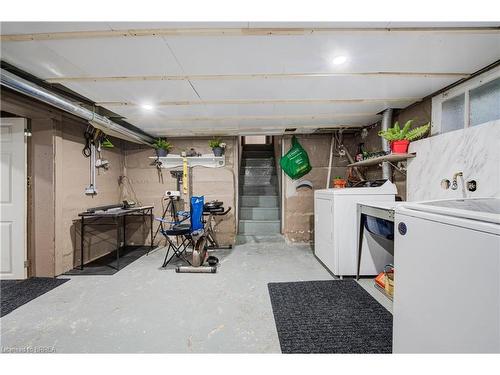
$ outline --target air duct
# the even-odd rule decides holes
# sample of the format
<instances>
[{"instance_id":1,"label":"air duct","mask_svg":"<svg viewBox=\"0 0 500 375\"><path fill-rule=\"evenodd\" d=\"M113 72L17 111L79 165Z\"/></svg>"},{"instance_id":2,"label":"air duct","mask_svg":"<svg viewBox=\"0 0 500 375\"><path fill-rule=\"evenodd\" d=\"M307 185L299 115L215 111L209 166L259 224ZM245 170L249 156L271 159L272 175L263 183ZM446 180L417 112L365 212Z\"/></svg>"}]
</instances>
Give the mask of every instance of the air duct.
<instances>
[{"instance_id":1,"label":"air duct","mask_svg":"<svg viewBox=\"0 0 500 375\"><path fill-rule=\"evenodd\" d=\"M137 143L145 144L149 145L154 142L154 138L148 135L138 133L114 122L107 118L72 102L65 98L35 84L29 81L19 77L11 73L4 69L1 69L1 85L20 93L53 106L88 121L94 126L102 130L107 134L131 141Z\"/></svg>"},{"instance_id":2,"label":"air duct","mask_svg":"<svg viewBox=\"0 0 500 375\"><path fill-rule=\"evenodd\" d=\"M389 108L385 110L384 109L381 127L381 131L385 131L391 126L393 109ZM392 181L392 172L390 164L387 162L382 162L382 178ZM381 137L382 143L382 149L387 152L391 151L389 143L385 138Z\"/></svg>"}]
</instances>

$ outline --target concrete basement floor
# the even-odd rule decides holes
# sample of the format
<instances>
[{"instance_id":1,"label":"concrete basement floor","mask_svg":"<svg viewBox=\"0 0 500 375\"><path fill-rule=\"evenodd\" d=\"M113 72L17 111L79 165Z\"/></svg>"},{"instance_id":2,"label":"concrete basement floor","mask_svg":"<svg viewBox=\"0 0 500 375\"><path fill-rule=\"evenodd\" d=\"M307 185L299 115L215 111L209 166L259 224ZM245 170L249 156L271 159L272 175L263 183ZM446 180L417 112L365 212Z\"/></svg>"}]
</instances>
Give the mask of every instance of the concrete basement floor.
<instances>
[{"instance_id":1,"label":"concrete basement floor","mask_svg":"<svg viewBox=\"0 0 500 375\"><path fill-rule=\"evenodd\" d=\"M306 245L287 245L281 237L268 238L255 242L238 245L232 250L216 253L222 263L217 274L176 274L171 265L166 269L160 268L165 252L163 248L139 259L113 276L71 276L71 280L0 319L1 329L1 346L11 348L43 346L55 347L56 352L121 353L182 353L186 352L209 353L281 353L267 286L269 282L323 280L334 279L315 258L310 247ZM371 286L372 280L364 279L359 283L385 306L391 308L386 299Z\"/></svg>"}]
</instances>

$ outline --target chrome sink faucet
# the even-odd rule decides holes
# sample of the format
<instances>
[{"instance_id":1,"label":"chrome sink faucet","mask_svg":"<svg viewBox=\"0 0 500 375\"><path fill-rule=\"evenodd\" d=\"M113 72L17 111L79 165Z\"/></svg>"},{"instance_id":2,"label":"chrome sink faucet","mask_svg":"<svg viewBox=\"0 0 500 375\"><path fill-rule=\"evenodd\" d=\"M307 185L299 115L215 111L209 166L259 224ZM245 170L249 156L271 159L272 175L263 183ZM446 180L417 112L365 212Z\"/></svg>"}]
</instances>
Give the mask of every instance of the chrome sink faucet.
<instances>
[{"instance_id":1,"label":"chrome sink faucet","mask_svg":"<svg viewBox=\"0 0 500 375\"><path fill-rule=\"evenodd\" d=\"M451 187L452 190L457 190L458 186L457 178L459 177L463 177L463 172L456 172L453 176Z\"/></svg>"}]
</instances>

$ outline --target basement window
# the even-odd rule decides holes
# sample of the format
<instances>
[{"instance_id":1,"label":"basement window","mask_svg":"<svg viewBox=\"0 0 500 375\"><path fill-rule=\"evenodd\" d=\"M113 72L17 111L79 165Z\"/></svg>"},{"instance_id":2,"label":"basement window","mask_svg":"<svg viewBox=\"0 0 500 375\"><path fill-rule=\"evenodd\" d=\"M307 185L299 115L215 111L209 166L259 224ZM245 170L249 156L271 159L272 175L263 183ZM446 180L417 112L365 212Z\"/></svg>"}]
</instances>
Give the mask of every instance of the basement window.
<instances>
[{"instance_id":1,"label":"basement window","mask_svg":"<svg viewBox=\"0 0 500 375\"><path fill-rule=\"evenodd\" d=\"M474 89L469 92L470 112L470 126L474 126L495 120L500 119L500 77L479 87Z\"/></svg>"},{"instance_id":2,"label":"basement window","mask_svg":"<svg viewBox=\"0 0 500 375\"><path fill-rule=\"evenodd\" d=\"M467 81L445 92L433 97L432 102L432 134L440 134L483 124L500 119L500 67L497 67Z\"/></svg>"},{"instance_id":3,"label":"basement window","mask_svg":"<svg viewBox=\"0 0 500 375\"><path fill-rule=\"evenodd\" d=\"M465 97L465 94L462 94L447 100L442 103L441 128L441 133L447 132L464 128Z\"/></svg>"}]
</instances>

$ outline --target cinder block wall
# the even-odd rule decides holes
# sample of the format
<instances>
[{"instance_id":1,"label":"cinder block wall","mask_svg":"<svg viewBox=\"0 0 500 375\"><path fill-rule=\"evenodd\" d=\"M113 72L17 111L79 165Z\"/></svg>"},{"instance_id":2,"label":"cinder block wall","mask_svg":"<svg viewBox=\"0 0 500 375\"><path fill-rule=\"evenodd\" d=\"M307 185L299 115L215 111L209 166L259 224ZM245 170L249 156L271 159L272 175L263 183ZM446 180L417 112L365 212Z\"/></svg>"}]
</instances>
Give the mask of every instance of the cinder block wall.
<instances>
[{"instance_id":1,"label":"cinder block wall","mask_svg":"<svg viewBox=\"0 0 500 375\"><path fill-rule=\"evenodd\" d=\"M121 194L118 179L123 170L123 158L122 147L124 142L118 139L111 138L115 147L111 149L102 149L101 156L109 161L109 170L99 169L96 173L96 187L99 193L94 196L85 195L84 191L90 182L90 159L83 156L82 152L85 142L83 133L87 125L78 120L63 117L63 121L56 123L54 138L55 148L55 232L56 236L55 269L56 276L73 268L80 260L80 227L77 214L91 207L120 203ZM114 250L116 246L116 226L87 226L84 245L84 262L88 262Z\"/></svg>"},{"instance_id":2,"label":"cinder block wall","mask_svg":"<svg viewBox=\"0 0 500 375\"><path fill-rule=\"evenodd\" d=\"M98 192L97 196L85 196L84 189L89 185L89 159L83 157L81 152L84 144L83 132L85 128L80 122L67 118L55 124L54 134L55 196L55 275L61 274L73 268L80 261L80 228L78 220L78 213L90 207L118 203L125 199L130 199L144 205L154 205L154 216L161 216L162 210L161 199L166 190L176 190L175 179L170 176L170 169L162 169L163 180L155 167L151 165L154 149L113 138L115 149L102 151L102 156L110 161L110 170L100 170L96 177L96 181ZM190 190L192 195L204 195L207 201L217 199L234 208L237 189L235 150L237 139L232 136L224 139L228 146L226 152L226 166L222 168L214 168L195 167L190 172ZM114 250L116 246L116 226L87 226L86 231L84 253L84 262L88 262ZM149 221L143 222L142 218L129 218L127 225L127 245L149 244L150 238ZM216 227L220 243L234 244L236 232L235 208ZM199 153L209 153L208 138L179 138L170 140L174 145L173 154L194 147ZM157 225L153 222L155 231Z\"/></svg>"},{"instance_id":3,"label":"cinder block wall","mask_svg":"<svg viewBox=\"0 0 500 375\"><path fill-rule=\"evenodd\" d=\"M297 135L297 138L302 146L307 152L312 166L312 171L301 179L312 181L314 189L303 188L296 190L294 181L285 175L283 182L283 206L284 214L283 233L287 241L294 242L308 242L314 240L314 190L326 188L327 180L331 138L331 134L315 134L311 135ZM346 178L347 176L347 166L349 162L345 156L339 156L334 154L332 162L331 180L337 175ZM344 134L344 144L354 156L356 149L356 140L353 135ZM285 153L291 148L291 136L285 136L282 140L284 144Z\"/></svg>"},{"instance_id":4,"label":"cinder block wall","mask_svg":"<svg viewBox=\"0 0 500 375\"><path fill-rule=\"evenodd\" d=\"M225 244L233 244L236 236L236 223L235 216L237 211L236 206L238 177L237 172L237 153L238 141L237 137L224 137L223 140L227 145L225 154L226 158L226 166L219 168L210 168L198 166L190 169L190 187L191 195L205 195L205 201L216 200L224 201L225 207L232 206L232 211L222 219L217 219L219 223L216 228L219 241ZM182 167L167 169L162 168L160 171L150 163L154 160L148 158L155 155L154 149L144 146L128 143L124 152L125 158L124 170L125 182L122 191L122 198L138 200L142 205L155 205L154 215L158 217L163 213L161 204L162 198L167 190L176 190L176 179L170 175L170 170L182 170ZM171 153L178 154L182 151L193 148L198 152L204 154L212 152L208 145L209 137L200 137L198 138L172 138L168 140L175 146ZM149 239L149 234L140 229L140 222L135 226L131 223L128 229L128 242L137 243Z\"/></svg>"}]
</instances>

